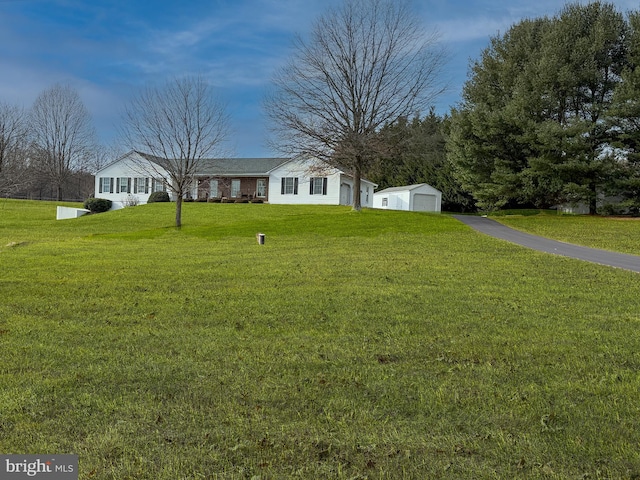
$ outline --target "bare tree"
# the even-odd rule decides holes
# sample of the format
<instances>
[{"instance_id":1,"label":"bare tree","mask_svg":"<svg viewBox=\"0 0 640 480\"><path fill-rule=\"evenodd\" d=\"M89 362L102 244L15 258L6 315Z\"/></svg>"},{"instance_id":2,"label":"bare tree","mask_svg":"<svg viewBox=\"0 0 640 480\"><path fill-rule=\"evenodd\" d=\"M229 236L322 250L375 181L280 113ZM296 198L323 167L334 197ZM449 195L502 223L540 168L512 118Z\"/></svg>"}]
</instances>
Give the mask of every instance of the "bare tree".
<instances>
[{"instance_id":1,"label":"bare tree","mask_svg":"<svg viewBox=\"0 0 640 480\"><path fill-rule=\"evenodd\" d=\"M96 144L90 154L86 167L89 172L96 172L111 162L114 158L118 158L122 156L126 153L118 143L114 142L109 144Z\"/></svg>"},{"instance_id":2,"label":"bare tree","mask_svg":"<svg viewBox=\"0 0 640 480\"><path fill-rule=\"evenodd\" d=\"M95 132L92 125L92 120L79 95L71 86L57 84L39 94L33 105L30 115L30 130L34 145L38 152L37 158L43 172L56 188L58 200L62 200L62 187L74 170L82 168L86 162L95 143Z\"/></svg>"},{"instance_id":3,"label":"bare tree","mask_svg":"<svg viewBox=\"0 0 640 480\"><path fill-rule=\"evenodd\" d=\"M28 182L28 176L23 174L26 167L26 153L27 125L25 113L21 108L4 103L0 103L0 196L9 195L21 188L25 187Z\"/></svg>"},{"instance_id":4,"label":"bare tree","mask_svg":"<svg viewBox=\"0 0 640 480\"><path fill-rule=\"evenodd\" d=\"M340 7L330 9L314 23L309 39L295 38L293 57L275 74L273 91L266 100L266 111L272 122L276 148L286 155L316 157L340 168L348 168L354 177L353 209L360 210L360 179L364 168L385 149L376 133L384 124L391 123L401 117L409 117L426 109L444 89L439 77L446 55L438 45L436 32L427 32L421 25L407 0L346 0Z\"/></svg>"},{"instance_id":5,"label":"bare tree","mask_svg":"<svg viewBox=\"0 0 640 480\"><path fill-rule=\"evenodd\" d=\"M216 97L212 89L202 77L186 77L169 81L161 87L148 87L132 100L123 115L122 134L131 147L156 157L156 163L151 163L152 176L161 176L165 171L168 175L168 186L176 197L176 211L175 222L177 227L181 227L182 200L194 181L194 176L203 159L218 153L228 134L229 119L224 106Z\"/></svg>"}]
</instances>

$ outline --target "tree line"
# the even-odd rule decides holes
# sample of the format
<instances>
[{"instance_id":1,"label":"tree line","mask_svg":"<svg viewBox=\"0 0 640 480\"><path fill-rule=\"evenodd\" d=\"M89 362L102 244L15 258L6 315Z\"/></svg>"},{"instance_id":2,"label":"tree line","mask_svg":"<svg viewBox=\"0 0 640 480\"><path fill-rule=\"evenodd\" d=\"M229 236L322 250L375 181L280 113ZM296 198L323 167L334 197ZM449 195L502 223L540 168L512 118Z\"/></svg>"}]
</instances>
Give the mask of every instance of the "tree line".
<instances>
[{"instance_id":1,"label":"tree line","mask_svg":"<svg viewBox=\"0 0 640 480\"><path fill-rule=\"evenodd\" d=\"M77 91L68 86L57 84L40 93L29 110L3 102L0 103L0 197L9 197L64 200L83 200L93 192L94 184L91 172L97 164L104 163L107 155L106 149L98 145L91 118Z\"/></svg>"},{"instance_id":2,"label":"tree line","mask_svg":"<svg viewBox=\"0 0 640 480\"><path fill-rule=\"evenodd\" d=\"M591 212L640 214L640 11L621 13L611 3L593 2L585 5L569 3L555 16L522 20L504 33L493 37L478 59L472 62L460 104L442 118L431 111L426 117L401 118L378 131L390 147L388 155L379 157L366 174L381 187L426 182L443 191L443 208L457 211L526 207L547 208L563 204L587 206Z\"/></svg>"},{"instance_id":3,"label":"tree line","mask_svg":"<svg viewBox=\"0 0 640 480\"><path fill-rule=\"evenodd\" d=\"M447 147L449 160L456 170L462 188L471 193L479 206L486 209L524 205L544 208L563 203L588 205L590 213L595 213L603 200L610 201L612 209L638 214L640 210L640 68L640 11L621 13L611 3L593 2L585 5L569 4L554 16L523 20L501 35L495 36L473 64L463 91L463 102L452 112Z\"/></svg>"}]
</instances>

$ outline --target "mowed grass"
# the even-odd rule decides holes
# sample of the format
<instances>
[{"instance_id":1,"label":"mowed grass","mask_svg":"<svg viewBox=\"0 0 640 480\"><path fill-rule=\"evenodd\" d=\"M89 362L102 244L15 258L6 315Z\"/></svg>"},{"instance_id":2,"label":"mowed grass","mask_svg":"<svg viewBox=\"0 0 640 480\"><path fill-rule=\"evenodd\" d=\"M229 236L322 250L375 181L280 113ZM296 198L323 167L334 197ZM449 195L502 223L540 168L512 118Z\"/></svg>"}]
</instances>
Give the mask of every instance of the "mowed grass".
<instances>
[{"instance_id":1,"label":"mowed grass","mask_svg":"<svg viewBox=\"0 0 640 480\"><path fill-rule=\"evenodd\" d=\"M610 217L579 215L559 215L555 213L543 212L536 215L518 215L515 210L513 215L501 215L493 218L508 226L530 233L544 236L558 240L590 247L632 254L640 256L640 218L626 217Z\"/></svg>"},{"instance_id":2,"label":"mowed grass","mask_svg":"<svg viewBox=\"0 0 640 480\"><path fill-rule=\"evenodd\" d=\"M157 204L56 222L54 204L0 200L0 453L77 453L80 458L80 479L321 478L638 478L640 474L640 341L640 284L635 273L539 253L481 236L448 216L369 210L354 214L349 208L186 203L182 230L171 228L174 205ZM266 245L257 245L255 233L266 233Z\"/></svg>"}]
</instances>

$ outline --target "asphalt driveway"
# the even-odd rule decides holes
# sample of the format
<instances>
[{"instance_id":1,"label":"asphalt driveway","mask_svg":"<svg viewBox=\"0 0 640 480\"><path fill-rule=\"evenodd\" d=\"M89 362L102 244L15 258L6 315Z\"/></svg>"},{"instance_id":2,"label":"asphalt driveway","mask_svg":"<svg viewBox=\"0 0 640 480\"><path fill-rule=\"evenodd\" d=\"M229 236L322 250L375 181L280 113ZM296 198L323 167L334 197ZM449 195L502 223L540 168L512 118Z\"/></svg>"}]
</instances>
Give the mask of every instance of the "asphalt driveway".
<instances>
[{"instance_id":1,"label":"asphalt driveway","mask_svg":"<svg viewBox=\"0 0 640 480\"><path fill-rule=\"evenodd\" d=\"M474 216L456 215L455 218L463 223L484 234L539 251L573 258L595 263L633 271L640 272L640 256L613 252L565 243L526 233L515 230L486 217Z\"/></svg>"}]
</instances>

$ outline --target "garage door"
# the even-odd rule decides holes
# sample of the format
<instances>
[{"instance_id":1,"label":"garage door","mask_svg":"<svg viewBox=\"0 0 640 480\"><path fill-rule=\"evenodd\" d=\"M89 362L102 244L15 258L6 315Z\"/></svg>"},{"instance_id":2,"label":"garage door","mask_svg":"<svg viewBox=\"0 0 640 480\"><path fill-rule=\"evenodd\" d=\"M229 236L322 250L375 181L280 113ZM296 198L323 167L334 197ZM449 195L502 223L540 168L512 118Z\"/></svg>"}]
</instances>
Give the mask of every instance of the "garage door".
<instances>
[{"instance_id":1,"label":"garage door","mask_svg":"<svg viewBox=\"0 0 640 480\"><path fill-rule=\"evenodd\" d=\"M436 211L436 205L437 199L436 195L422 194L414 194L413 209L415 211Z\"/></svg>"}]
</instances>

